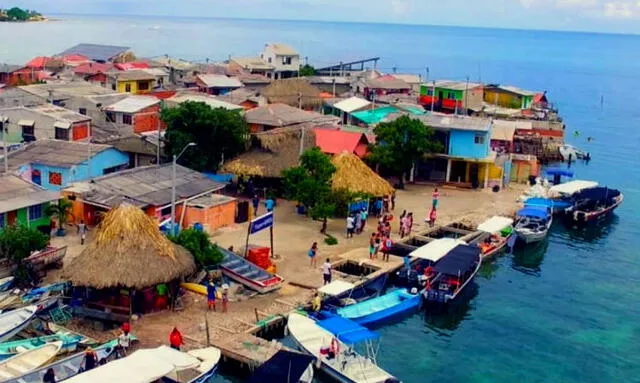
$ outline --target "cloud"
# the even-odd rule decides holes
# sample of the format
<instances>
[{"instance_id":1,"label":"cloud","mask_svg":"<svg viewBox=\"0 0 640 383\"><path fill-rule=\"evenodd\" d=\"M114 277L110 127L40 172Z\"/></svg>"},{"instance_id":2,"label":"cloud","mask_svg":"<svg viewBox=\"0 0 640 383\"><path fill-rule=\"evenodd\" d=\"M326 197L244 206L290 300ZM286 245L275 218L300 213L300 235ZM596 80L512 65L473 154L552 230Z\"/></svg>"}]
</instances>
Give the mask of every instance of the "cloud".
<instances>
[{"instance_id":1,"label":"cloud","mask_svg":"<svg viewBox=\"0 0 640 383\"><path fill-rule=\"evenodd\" d=\"M611 1L607 0L519 0L521 6L526 9L534 9L541 10L547 8L555 9L573 14L577 13L582 16L594 18L627 19L640 18L640 0L615 0Z\"/></svg>"},{"instance_id":2,"label":"cloud","mask_svg":"<svg viewBox=\"0 0 640 383\"><path fill-rule=\"evenodd\" d=\"M407 14L410 8L410 5L408 1L404 0L391 0L391 5L394 13L398 15L403 15Z\"/></svg>"},{"instance_id":3,"label":"cloud","mask_svg":"<svg viewBox=\"0 0 640 383\"><path fill-rule=\"evenodd\" d=\"M626 19L640 16L640 7L638 3L634 4L632 2L620 1L615 1L611 2L606 2L604 5L604 9L603 16L610 18L617 18Z\"/></svg>"}]
</instances>

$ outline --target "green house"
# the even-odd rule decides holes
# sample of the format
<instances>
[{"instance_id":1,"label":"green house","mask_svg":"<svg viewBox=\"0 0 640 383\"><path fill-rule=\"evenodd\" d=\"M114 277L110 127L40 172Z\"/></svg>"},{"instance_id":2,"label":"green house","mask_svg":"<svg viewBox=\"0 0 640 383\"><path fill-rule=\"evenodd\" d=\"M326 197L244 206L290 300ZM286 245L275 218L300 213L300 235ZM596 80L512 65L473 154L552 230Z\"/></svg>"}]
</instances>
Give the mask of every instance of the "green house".
<instances>
[{"instance_id":1,"label":"green house","mask_svg":"<svg viewBox=\"0 0 640 383\"><path fill-rule=\"evenodd\" d=\"M0 228L4 228L7 225L21 225L34 228L50 226L50 218L46 216L45 211L47 207L50 203L54 203L60 199L60 193L56 191L47 190L31 182L12 174L4 174L0 176Z\"/></svg>"}]
</instances>

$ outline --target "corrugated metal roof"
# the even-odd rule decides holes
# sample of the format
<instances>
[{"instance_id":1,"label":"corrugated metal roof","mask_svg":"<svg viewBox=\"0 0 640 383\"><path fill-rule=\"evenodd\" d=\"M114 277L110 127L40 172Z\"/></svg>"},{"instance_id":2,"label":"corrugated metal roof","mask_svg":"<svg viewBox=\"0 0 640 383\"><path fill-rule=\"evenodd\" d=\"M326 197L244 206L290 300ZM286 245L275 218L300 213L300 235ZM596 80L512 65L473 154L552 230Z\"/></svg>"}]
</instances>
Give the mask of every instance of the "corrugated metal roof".
<instances>
[{"instance_id":1,"label":"corrugated metal roof","mask_svg":"<svg viewBox=\"0 0 640 383\"><path fill-rule=\"evenodd\" d=\"M421 82L421 77L420 75L412 74L395 74L395 72L392 76L405 82L409 84L420 84Z\"/></svg>"},{"instance_id":2,"label":"corrugated metal roof","mask_svg":"<svg viewBox=\"0 0 640 383\"><path fill-rule=\"evenodd\" d=\"M26 164L30 164L34 163L52 166L65 167L70 167L87 161L88 152L87 143L45 139L40 139L16 151L10 152L8 155L9 168L16 169ZM105 150L113 148L112 146L108 145L91 144L91 151L92 157Z\"/></svg>"},{"instance_id":3,"label":"corrugated metal roof","mask_svg":"<svg viewBox=\"0 0 640 383\"><path fill-rule=\"evenodd\" d=\"M508 92L523 96L535 96L538 92L526 90L513 86L499 86L498 88Z\"/></svg>"},{"instance_id":4,"label":"corrugated metal roof","mask_svg":"<svg viewBox=\"0 0 640 383\"><path fill-rule=\"evenodd\" d=\"M462 81L442 80L436 80L435 85L436 88L439 88L453 90L465 90L483 86L482 84L478 83ZM430 84L426 84L427 86Z\"/></svg>"},{"instance_id":5,"label":"corrugated metal roof","mask_svg":"<svg viewBox=\"0 0 640 383\"><path fill-rule=\"evenodd\" d=\"M225 75L213 74L200 74L195 76L201 81L209 88L239 88L245 86L238 79L233 77L229 77Z\"/></svg>"},{"instance_id":6,"label":"corrugated metal roof","mask_svg":"<svg viewBox=\"0 0 640 383\"><path fill-rule=\"evenodd\" d=\"M60 198L60 193L57 191L49 191L31 182L25 180L13 174L5 174L0 176L0 213L11 211L56 200Z\"/></svg>"},{"instance_id":7,"label":"corrugated metal roof","mask_svg":"<svg viewBox=\"0 0 640 383\"><path fill-rule=\"evenodd\" d=\"M308 123L325 123L339 120L336 116L325 115L315 112L310 112L295 108L285 104L271 104L249 110L245 114L246 121L251 124L258 124L276 127L283 127L297 124Z\"/></svg>"},{"instance_id":8,"label":"corrugated metal roof","mask_svg":"<svg viewBox=\"0 0 640 383\"><path fill-rule=\"evenodd\" d=\"M238 65L248 70L262 70L267 71L272 70L275 68L273 65L269 64L259 57L233 57L229 60L234 62Z\"/></svg>"},{"instance_id":9,"label":"corrugated metal roof","mask_svg":"<svg viewBox=\"0 0 640 383\"><path fill-rule=\"evenodd\" d=\"M160 100L155 97L151 96L138 96L134 95L126 98L115 103L105 107L104 110L109 111L127 113L134 113L149 107L159 104Z\"/></svg>"},{"instance_id":10,"label":"corrugated metal roof","mask_svg":"<svg viewBox=\"0 0 640 383\"><path fill-rule=\"evenodd\" d=\"M189 206L206 207L212 207L222 205L236 200L236 198L218 194L213 194L211 195L204 196L191 200L188 204Z\"/></svg>"},{"instance_id":11,"label":"corrugated metal roof","mask_svg":"<svg viewBox=\"0 0 640 383\"><path fill-rule=\"evenodd\" d=\"M202 102L208 105L212 108L223 108L229 110L240 110L244 109L242 106L226 102L218 99L212 96L201 94L179 94L165 100L168 106L172 106L172 104L181 104L188 101L197 102Z\"/></svg>"},{"instance_id":12,"label":"corrugated metal roof","mask_svg":"<svg viewBox=\"0 0 640 383\"><path fill-rule=\"evenodd\" d=\"M68 109L53 105L49 104L45 104L26 108L26 109L34 112L52 117L59 121L71 123L81 122L85 121L89 121L92 119L90 117L80 114Z\"/></svg>"},{"instance_id":13,"label":"corrugated metal roof","mask_svg":"<svg viewBox=\"0 0 640 383\"><path fill-rule=\"evenodd\" d=\"M103 45L95 44L79 44L58 54L58 56L64 56L72 54L77 54L85 56L96 61L108 61L123 53L127 52L131 48L122 46Z\"/></svg>"},{"instance_id":14,"label":"corrugated metal roof","mask_svg":"<svg viewBox=\"0 0 640 383\"><path fill-rule=\"evenodd\" d=\"M490 130L493 122L489 119L474 117L469 117L434 113L427 115L414 116L426 125L438 130L459 130L482 131L486 132Z\"/></svg>"},{"instance_id":15,"label":"corrugated metal roof","mask_svg":"<svg viewBox=\"0 0 640 383\"><path fill-rule=\"evenodd\" d=\"M369 101L358 97L350 97L350 98L340 101L334 104L333 107L342 111L346 113L350 113L368 106L371 104Z\"/></svg>"},{"instance_id":16,"label":"corrugated metal roof","mask_svg":"<svg viewBox=\"0 0 640 383\"><path fill-rule=\"evenodd\" d=\"M172 164L166 164L135 168L93 179L92 181L71 186L71 190L88 190L81 195L82 199L88 202L104 206L114 206L125 200L139 206L164 206L171 203L172 170ZM181 200L205 193L223 189L226 184L214 182L200 173L177 164L176 171L176 199Z\"/></svg>"},{"instance_id":17,"label":"corrugated metal roof","mask_svg":"<svg viewBox=\"0 0 640 383\"><path fill-rule=\"evenodd\" d=\"M135 81L154 80L155 76L142 70L129 70L131 71L126 71L118 73L115 75L118 81Z\"/></svg>"}]
</instances>

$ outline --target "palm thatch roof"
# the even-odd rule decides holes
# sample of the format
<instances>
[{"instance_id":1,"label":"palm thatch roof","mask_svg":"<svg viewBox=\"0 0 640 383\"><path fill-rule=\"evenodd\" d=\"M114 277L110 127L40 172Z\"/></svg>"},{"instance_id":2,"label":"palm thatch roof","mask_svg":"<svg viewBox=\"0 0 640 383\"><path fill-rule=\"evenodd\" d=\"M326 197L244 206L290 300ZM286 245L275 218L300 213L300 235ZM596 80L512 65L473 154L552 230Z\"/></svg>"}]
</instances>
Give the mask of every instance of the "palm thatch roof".
<instances>
[{"instance_id":1,"label":"palm thatch roof","mask_svg":"<svg viewBox=\"0 0 640 383\"><path fill-rule=\"evenodd\" d=\"M323 105L323 98L320 98L321 90L310 84L308 80L304 78L292 78L277 80L273 82L263 90L263 94L267 99L269 103L281 103L296 107L299 107L300 100L303 108L316 108Z\"/></svg>"},{"instance_id":2,"label":"palm thatch roof","mask_svg":"<svg viewBox=\"0 0 640 383\"><path fill-rule=\"evenodd\" d=\"M299 127L291 127L274 129L266 132L254 134L252 138L253 147L247 152L224 164L222 170L233 174L245 176L256 176L270 178L278 178L282 177L282 171L298 165L300 157L300 145L303 128L304 129L303 150L304 151L315 146L315 134L313 129Z\"/></svg>"},{"instance_id":3,"label":"palm thatch roof","mask_svg":"<svg viewBox=\"0 0 640 383\"><path fill-rule=\"evenodd\" d=\"M123 204L108 212L98 228L94 240L65 269L63 277L69 279L74 285L92 287L99 289L118 287L139 289L170 281L191 274L195 269L195 264L192 256L188 251L168 240L159 230L156 222L137 207L127 204Z\"/></svg>"},{"instance_id":4,"label":"palm thatch roof","mask_svg":"<svg viewBox=\"0 0 640 383\"><path fill-rule=\"evenodd\" d=\"M332 178L332 188L335 190L345 189L354 193L364 193L378 197L392 194L394 190L390 183L377 174L358 157L352 153L344 152L333 157L332 162L337 169Z\"/></svg>"}]
</instances>

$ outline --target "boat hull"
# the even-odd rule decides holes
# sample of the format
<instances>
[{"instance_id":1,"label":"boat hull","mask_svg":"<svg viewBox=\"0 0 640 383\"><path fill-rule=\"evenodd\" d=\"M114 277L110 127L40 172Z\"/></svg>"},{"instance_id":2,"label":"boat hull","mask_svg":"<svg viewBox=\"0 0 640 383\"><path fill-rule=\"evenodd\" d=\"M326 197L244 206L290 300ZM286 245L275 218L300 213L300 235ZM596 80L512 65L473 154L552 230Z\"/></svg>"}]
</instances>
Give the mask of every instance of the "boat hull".
<instances>
[{"instance_id":1,"label":"boat hull","mask_svg":"<svg viewBox=\"0 0 640 383\"><path fill-rule=\"evenodd\" d=\"M0 334L0 342L5 342L13 337L22 331L28 326L35 316L36 313L35 308L29 317L25 319L19 323L14 327L5 331L4 333ZM7 313L11 315L11 312Z\"/></svg>"},{"instance_id":2,"label":"boat hull","mask_svg":"<svg viewBox=\"0 0 640 383\"><path fill-rule=\"evenodd\" d=\"M603 220L612 215L616 208L618 208L622 204L624 197L621 195L619 199L613 204L601 210L595 212L591 212L576 210L570 208L565 211L567 212L566 216L569 221L577 225L585 226L599 223Z\"/></svg>"},{"instance_id":3,"label":"boat hull","mask_svg":"<svg viewBox=\"0 0 640 383\"><path fill-rule=\"evenodd\" d=\"M420 305L420 294L411 294L404 292L405 299L399 301L394 305L385 309L357 317L352 315L343 315L338 309L338 314L359 324L365 326L369 326L377 324L381 322L387 321L392 318L400 316L407 313L418 309ZM360 305L374 303L374 302L365 301L356 305ZM379 298L373 298L374 301Z\"/></svg>"},{"instance_id":4,"label":"boat hull","mask_svg":"<svg viewBox=\"0 0 640 383\"><path fill-rule=\"evenodd\" d=\"M476 267L470 276L460 288L453 294L448 294L440 291L434 290L425 290L422 295L424 299L428 302L448 304L454 301L464 290L473 280L480 269L482 262L482 256L480 256Z\"/></svg>"},{"instance_id":5,"label":"boat hull","mask_svg":"<svg viewBox=\"0 0 640 383\"><path fill-rule=\"evenodd\" d=\"M279 289L284 281L284 278L276 274L272 274L262 269L240 256L225 249L219 248L225 257L219 267L227 277L261 294L267 293ZM260 279L253 278L249 275L258 276Z\"/></svg>"},{"instance_id":6,"label":"boat hull","mask_svg":"<svg viewBox=\"0 0 640 383\"><path fill-rule=\"evenodd\" d=\"M214 376L215 376L217 371L218 366L216 363L216 365L211 368L211 369L199 376L188 382L190 383L204 383L206 382Z\"/></svg>"},{"instance_id":7,"label":"boat hull","mask_svg":"<svg viewBox=\"0 0 640 383\"><path fill-rule=\"evenodd\" d=\"M529 233L516 231L516 232L518 239L527 244L539 242L543 240L546 237L548 230L543 231L545 232L533 233Z\"/></svg>"}]
</instances>

